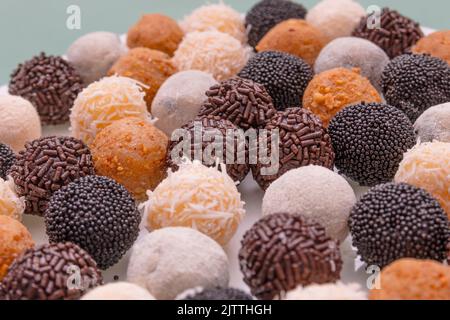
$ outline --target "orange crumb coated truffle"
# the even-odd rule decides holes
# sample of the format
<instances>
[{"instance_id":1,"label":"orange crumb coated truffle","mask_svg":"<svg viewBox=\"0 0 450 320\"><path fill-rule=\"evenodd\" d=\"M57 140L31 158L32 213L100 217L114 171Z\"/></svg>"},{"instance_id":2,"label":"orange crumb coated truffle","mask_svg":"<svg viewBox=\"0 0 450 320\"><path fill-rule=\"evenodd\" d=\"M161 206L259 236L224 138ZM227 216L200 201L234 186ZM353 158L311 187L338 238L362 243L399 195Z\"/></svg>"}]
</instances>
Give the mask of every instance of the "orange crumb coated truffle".
<instances>
[{"instance_id":1,"label":"orange crumb coated truffle","mask_svg":"<svg viewBox=\"0 0 450 320\"><path fill-rule=\"evenodd\" d=\"M369 296L370 300L450 300L450 267L435 261L429 260L422 260L405 258L394 262L382 270L380 276L380 288L371 290Z\"/></svg>"},{"instance_id":2,"label":"orange crumb coated truffle","mask_svg":"<svg viewBox=\"0 0 450 320\"><path fill-rule=\"evenodd\" d=\"M172 63L168 55L160 51L143 48L134 48L118 60L109 71L109 75L116 75L131 78L147 86L145 90L146 94L145 98L149 111L153 100L158 90L165 80L177 71L175 66Z\"/></svg>"},{"instance_id":3,"label":"orange crumb coated truffle","mask_svg":"<svg viewBox=\"0 0 450 320\"><path fill-rule=\"evenodd\" d=\"M426 54L431 54L429 55L445 60L450 65L450 30L443 30L432 33L429 35L420 39L412 49L413 53Z\"/></svg>"},{"instance_id":4,"label":"orange crumb coated truffle","mask_svg":"<svg viewBox=\"0 0 450 320\"><path fill-rule=\"evenodd\" d=\"M361 76L358 68L349 69L343 68L336 68L321 73L315 76L308 86L303 97L303 107L310 110L322 120L326 127L333 117L346 106L363 102L369 103L374 102L382 102L382 98L367 78Z\"/></svg>"},{"instance_id":5,"label":"orange crumb coated truffle","mask_svg":"<svg viewBox=\"0 0 450 320\"><path fill-rule=\"evenodd\" d=\"M148 189L153 190L164 178L166 174L166 169L165 162L168 139L166 135L147 121L136 118L126 118L115 122L101 131L96 137L91 147L96 173L100 175L109 177L124 185L127 190L132 193L137 200L141 200L146 198L146 192Z\"/></svg>"},{"instance_id":6,"label":"orange crumb coated truffle","mask_svg":"<svg viewBox=\"0 0 450 320\"><path fill-rule=\"evenodd\" d=\"M127 36L127 44L129 48L143 47L164 52L169 55L173 55L184 35L182 30L176 21L169 17L159 14L148 14L142 16L140 20L133 26L129 30Z\"/></svg>"},{"instance_id":7,"label":"orange crumb coated truffle","mask_svg":"<svg viewBox=\"0 0 450 320\"><path fill-rule=\"evenodd\" d=\"M321 31L304 20L300 19L289 19L278 24L269 31L261 40L256 47L257 52L266 51L280 51L292 54L301 58L310 65L313 66L315 61L323 47L328 43L327 38L323 35Z\"/></svg>"},{"instance_id":8,"label":"orange crumb coated truffle","mask_svg":"<svg viewBox=\"0 0 450 320\"><path fill-rule=\"evenodd\" d=\"M12 262L24 251L30 248L34 247L34 242L32 239L31 235L24 225L22 225L19 221L7 216L0 215L0 281L2 280Z\"/></svg>"}]
</instances>

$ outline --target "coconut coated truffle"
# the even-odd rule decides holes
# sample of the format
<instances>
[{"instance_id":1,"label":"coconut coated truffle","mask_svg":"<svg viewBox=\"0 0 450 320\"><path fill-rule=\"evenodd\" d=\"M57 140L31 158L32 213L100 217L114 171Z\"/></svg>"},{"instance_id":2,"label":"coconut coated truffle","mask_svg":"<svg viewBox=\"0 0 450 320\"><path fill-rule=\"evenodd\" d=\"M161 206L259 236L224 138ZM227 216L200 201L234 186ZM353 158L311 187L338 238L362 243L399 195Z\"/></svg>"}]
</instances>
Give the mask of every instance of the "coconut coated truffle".
<instances>
[{"instance_id":1,"label":"coconut coated truffle","mask_svg":"<svg viewBox=\"0 0 450 320\"><path fill-rule=\"evenodd\" d=\"M354 69L336 68L321 73L314 76L305 91L303 98L303 107L310 110L322 120L325 126L328 126L332 118L340 111L349 105L365 102L383 102L376 89L372 85L368 79L360 75L360 69Z\"/></svg>"},{"instance_id":2,"label":"coconut coated truffle","mask_svg":"<svg viewBox=\"0 0 450 320\"><path fill-rule=\"evenodd\" d=\"M248 29L248 42L250 46L255 47L268 31L284 20L293 19L304 19L306 15L307 11L304 6L289 0L262 0L255 4L246 15L245 21L246 29Z\"/></svg>"},{"instance_id":3,"label":"coconut coated truffle","mask_svg":"<svg viewBox=\"0 0 450 320\"><path fill-rule=\"evenodd\" d=\"M322 122L314 115L310 111L300 108L289 108L284 111L278 111L274 117L264 127L267 131L267 149L262 142L258 147L258 157L259 161L255 164L251 164L252 173L255 180L263 190L267 189L271 183L290 170L304 166L311 165L318 165L331 169L333 168L335 155L331 144L331 140L326 129L322 126ZM260 160L266 158L271 161L267 164ZM273 154L274 151L279 153Z\"/></svg>"},{"instance_id":4,"label":"coconut coated truffle","mask_svg":"<svg viewBox=\"0 0 450 320\"><path fill-rule=\"evenodd\" d=\"M250 288L253 295L259 299L266 300L271 300L277 297L283 297L287 291L294 289L299 285L305 286L314 283L322 284L339 280L342 266L338 242L327 237L324 228L317 223L306 219L300 216L283 213L279 213L264 217L256 223L245 233L239 253L239 261L241 270L244 276L244 281Z\"/></svg>"},{"instance_id":5,"label":"coconut coated truffle","mask_svg":"<svg viewBox=\"0 0 450 320\"><path fill-rule=\"evenodd\" d=\"M349 220L349 226L353 243L362 259L368 265L377 265L382 268L394 261L401 258L408 257L420 259L431 259L443 262L447 256L447 245L450 239L450 228L447 216L437 200L424 190L405 183L389 183L377 185L364 194L352 209Z\"/></svg>"},{"instance_id":6,"label":"coconut coated truffle","mask_svg":"<svg viewBox=\"0 0 450 320\"><path fill-rule=\"evenodd\" d=\"M229 121L217 116L210 115L192 121L180 128L190 134L190 142L183 141L187 138L183 135L178 139L172 138L167 151L167 165L173 171L177 171L180 163L184 161L186 156L190 161L195 159L201 162L206 166L216 166L217 161L225 164L227 174L236 182L242 182L250 171L248 146L244 138L240 139L234 135L231 139L228 135L230 132L234 134L239 129ZM188 148L179 149L179 143L186 143ZM201 159L196 157L197 150L201 150L202 154ZM201 147L196 140L200 135L202 139Z\"/></svg>"},{"instance_id":7,"label":"coconut coated truffle","mask_svg":"<svg viewBox=\"0 0 450 320\"><path fill-rule=\"evenodd\" d=\"M103 281L101 273L98 269L95 262L89 255L89 254L73 243L67 242L65 243L46 244L26 251L14 261L3 281L6 300L77 300L81 297L85 290L101 285ZM73 278L75 273L79 274L83 282L83 286L77 286Z\"/></svg>"},{"instance_id":8,"label":"coconut coated truffle","mask_svg":"<svg viewBox=\"0 0 450 320\"><path fill-rule=\"evenodd\" d=\"M406 259L401 259L394 262L382 270L380 276L381 285L380 289L372 289L369 296L370 300L450 300L450 267L437 262L428 260Z\"/></svg>"},{"instance_id":9,"label":"coconut coated truffle","mask_svg":"<svg viewBox=\"0 0 450 320\"><path fill-rule=\"evenodd\" d=\"M234 300L248 301L253 300L252 296L241 290L233 288L222 288L216 287L218 288L213 288L203 289L197 292L188 294L183 300L200 300L204 301L211 300L225 300L229 301Z\"/></svg>"},{"instance_id":10,"label":"coconut coated truffle","mask_svg":"<svg viewBox=\"0 0 450 320\"><path fill-rule=\"evenodd\" d=\"M21 96L32 103L38 112L42 123L48 125L62 124L68 121L71 107L73 103L83 86L81 78L72 65L61 57L55 56L48 56L44 53L43 53L19 65L15 71L13 71L9 85L9 93L13 95Z\"/></svg>"},{"instance_id":11,"label":"coconut coated truffle","mask_svg":"<svg viewBox=\"0 0 450 320\"><path fill-rule=\"evenodd\" d=\"M117 282L115 283L111 283L101 286L95 288L83 296L81 300L156 300L148 291L141 287L137 285L131 283L125 282Z\"/></svg>"},{"instance_id":12,"label":"coconut coated truffle","mask_svg":"<svg viewBox=\"0 0 450 320\"><path fill-rule=\"evenodd\" d=\"M385 68L382 75L381 86L387 102L405 112L413 123L429 107L444 103L450 102L450 66L444 60L426 55L410 54L406 54L393 59Z\"/></svg>"},{"instance_id":13,"label":"coconut coated truffle","mask_svg":"<svg viewBox=\"0 0 450 320\"><path fill-rule=\"evenodd\" d=\"M10 174L15 183L17 192L20 197L24 197L26 206L25 213L42 216L47 208L51 195L62 187L81 177L94 174L94 167L90 151L82 141L72 137L60 137L53 136L46 137L27 143L25 149L18 153L16 163L11 167Z\"/></svg>"},{"instance_id":14,"label":"coconut coated truffle","mask_svg":"<svg viewBox=\"0 0 450 320\"><path fill-rule=\"evenodd\" d=\"M127 36L127 44L129 48L134 48L141 47L161 51L171 56L173 55L183 37L183 32L176 21L169 17L159 14L147 14L142 16L140 20L133 26L129 30Z\"/></svg>"},{"instance_id":15,"label":"coconut coated truffle","mask_svg":"<svg viewBox=\"0 0 450 320\"><path fill-rule=\"evenodd\" d=\"M450 102L434 106L428 109L418 118L414 124L414 127L420 141L421 142L431 142L437 140L443 142L450 142Z\"/></svg>"},{"instance_id":16,"label":"coconut coated truffle","mask_svg":"<svg viewBox=\"0 0 450 320\"><path fill-rule=\"evenodd\" d=\"M152 115L156 118L155 126L161 130L170 138L173 131L188 123L196 117L199 112L202 105L207 99L205 93L211 87L218 83L210 74L201 71L193 70L188 70L176 73L167 79L162 85L158 91L153 101L151 108Z\"/></svg>"},{"instance_id":17,"label":"coconut coated truffle","mask_svg":"<svg viewBox=\"0 0 450 320\"><path fill-rule=\"evenodd\" d=\"M394 177L404 153L415 145L416 139L412 124L403 112L389 105L374 103L370 104L360 104L347 107L338 113L332 120L328 129L336 156L335 164L341 174L345 175L362 185L371 186L391 181Z\"/></svg>"},{"instance_id":18,"label":"coconut coated truffle","mask_svg":"<svg viewBox=\"0 0 450 320\"><path fill-rule=\"evenodd\" d=\"M229 280L229 272L228 257L220 245L210 238L197 231L190 228L176 227L168 227L151 232L139 240L133 247L127 271L127 280L145 288L157 299L162 300L175 299L177 295L191 288L198 287L208 288L221 287L227 287Z\"/></svg>"},{"instance_id":19,"label":"coconut coated truffle","mask_svg":"<svg viewBox=\"0 0 450 320\"><path fill-rule=\"evenodd\" d=\"M318 284L314 284L304 287L300 286L295 289L288 292L286 296L285 300L367 300L367 295L358 283L351 283L345 284L339 281L335 283Z\"/></svg>"},{"instance_id":20,"label":"coconut coated truffle","mask_svg":"<svg viewBox=\"0 0 450 320\"><path fill-rule=\"evenodd\" d=\"M348 229L347 224L350 211L356 202L356 198L352 188L344 178L330 170L320 166L309 165L309 166L291 170L272 183L266 191L263 199L262 208L263 215L268 215L283 212L300 215L313 220L321 224L326 230L327 235L342 242L348 234Z\"/></svg>"},{"instance_id":21,"label":"coconut coated truffle","mask_svg":"<svg viewBox=\"0 0 450 320\"><path fill-rule=\"evenodd\" d=\"M145 99L149 110L149 112L154 98L158 90L165 80L176 72L176 68L172 63L169 56L163 52L144 48L135 48L130 50L127 54L121 57L112 67L109 71L107 75L117 75L133 79L140 83L146 85L145 90L146 94Z\"/></svg>"},{"instance_id":22,"label":"coconut coated truffle","mask_svg":"<svg viewBox=\"0 0 450 320\"><path fill-rule=\"evenodd\" d=\"M391 59L392 59L409 51L423 35L422 31L419 24L411 19L402 15L398 12L387 8L383 8L380 17L380 26L375 26L368 20L371 19L372 15L368 15L362 18L360 22L353 31L352 36L363 38L373 42L384 50Z\"/></svg>"},{"instance_id":23,"label":"coconut coated truffle","mask_svg":"<svg viewBox=\"0 0 450 320\"><path fill-rule=\"evenodd\" d=\"M7 145L16 152L22 150L27 142L34 140L40 137L42 132L40 119L36 110L30 102L18 96L6 95L0 95L0 142Z\"/></svg>"},{"instance_id":24,"label":"coconut coated truffle","mask_svg":"<svg viewBox=\"0 0 450 320\"><path fill-rule=\"evenodd\" d=\"M95 81L99 80L106 75L108 71L117 60L126 52L126 48L121 42L120 38L117 34L108 32L91 32L77 39L69 48L67 52L67 59L75 68L86 86Z\"/></svg>"},{"instance_id":25,"label":"coconut coated truffle","mask_svg":"<svg viewBox=\"0 0 450 320\"><path fill-rule=\"evenodd\" d=\"M2 143L0 143L0 178L2 179L6 179L7 175L7 173L12 166L15 162L15 156L14 152L10 149L10 147Z\"/></svg>"},{"instance_id":26,"label":"coconut coated truffle","mask_svg":"<svg viewBox=\"0 0 450 320\"><path fill-rule=\"evenodd\" d=\"M322 49L328 41L321 31L304 20L298 19L289 19L278 24L269 31L261 40L256 47L257 52L266 51L279 51L289 53L303 59L306 62L310 65L313 66L316 59Z\"/></svg>"},{"instance_id":27,"label":"coconut coated truffle","mask_svg":"<svg viewBox=\"0 0 450 320\"><path fill-rule=\"evenodd\" d=\"M181 164L178 171L169 173L168 177L160 183L154 192L148 192L149 199L142 207L147 218L147 226L149 230L153 230L168 227L191 227L207 235L222 245L226 245L232 238L245 214L244 204L233 180L225 173L213 168L209 168L196 161L189 163Z\"/></svg>"},{"instance_id":28,"label":"coconut coated truffle","mask_svg":"<svg viewBox=\"0 0 450 320\"><path fill-rule=\"evenodd\" d=\"M0 178L0 216L7 216L15 219L19 221L23 220L22 219L22 215L25 209L25 203L23 198L18 196L15 190L15 185L12 179L4 180Z\"/></svg>"},{"instance_id":29,"label":"coconut coated truffle","mask_svg":"<svg viewBox=\"0 0 450 320\"><path fill-rule=\"evenodd\" d=\"M168 140L165 134L146 121L136 118L125 118L114 122L99 133L96 137L91 147L96 174L109 177L121 184L138 200L143 200L146 196L146 191L149 189L153 190L163 179L166 174L166 168L165 163Z\"/></svg>"},{"instance_id":30,"label":"coconut coated truffle","mask_svg":"<svg viewBox=\"0 0 450 320\"><path fill-rule=\"evenodd\" d=\"M198 32L193 32L186 35L174 55L173 62L180 71L191 70L197 70L209 73L218 81L226 80L237 74L246 64L251 54L251 49L243 44L238 40L228 34L214 30L210 31Z\"/></svg>"},{"instance_id":31,"label":"coconut coated truffle","mask_svg":"<svg viewBox=\"0 0 450 320\"><path fill-rule=\"evenodd\" d=\"M404 182L425 189L434 197L438 200L450 219L450 143L447 143L435 141L430 143L425 143L417 145L412 149L405 153L395 177L395 182Z\"/></svg>"},{"instance_id":32,"label":"coconut coated truffle","mask_svg":"<svg viewBox=\"0 0 450 320\"><path fill-rule=\"evenodd\" d=\"M238 75L243 78L251 80L264 86L272 98L275 108L279 110L283 110L289 107L296 107L301 106L302 97L307 86L313 77L313 72L310 66L300 58L286 53L274 51L263 51L252 57Z\"/></svg>"},{"instance_id":33,"label":"coconut coated truffle","mask_svg":"<svg viewBox=\"0 0 450 320\"><path fill-rule=\"evenodd\" d=\"M345 68L350 69L357 68L360 70L361 76L368 78L372 85L378 90L382 89L380 87L381 75L385 67L390 61L385 52L379 47L373 43L365 39L354 37L343 37L334 40L327 44L320 53L315 63L314 70L316 74L335 68Z\"/></svg>"},{"instance_id":34,"label":"coconut coated truffle","mask_svg":"<svg viewBox=\"0 0 450 320\"><path fill-rule=\"evenodd\" d=\"M234 77L211 87L205 94L208 98L206 103L204 103L199 115L202 116L208 115L219 116L230 121L235 125L245 130L252 127L255 128L262 127L276 112L269 94L263 86L248 79L244 79L239 77Z\"/></svg>"},{"instance_id":35,"label":"coconut coated truffle","mask_svg":"<svg viewBox=\"0 0 450 320\"><path fill-rule=\"evenodd\" d=\"M24 225L11 217L3 215L0 215L0 282L6 274L10 265L21 253L30 248L34 247L34 242L31 235Z\"/></svg>"},{"instance_id":36,"label":"coconut coated truffle","mask_svg":"<svg viewBox=\"0 0 450 320\"><path fill-rule=\"evenodd\" d=\"M206 31L216 30L220 32L227 33L241 42L245 43L247 39L246 30L244 23L244 20L241 14L229 6L221 2L220 3L203 5L195 10L183 19L180 24L181 27L186 34L197 31L201 32Z\"/></svg>"},{"instance_id":37,"label":"coconut coated truffle","mask_svg":"<svg viewBox=\"0 0 450 320\"><path fill-rule=\"evenodd\" d=\"M129 117L137 117L141 119L148 119L149 115L144 98L145 94L142 87L134 80L129 78L113 76L111 77L106 77L97 82L91 84L81 92L75 101L71 113L70 118L72 135L76 138L80 139L88 145L92 144L96 134L109 125L114 121Z\"/></svg>"},{"instance_id":38,"label":"coconut coated truffle","mask_svg":"<svg viewBox=\"0 0 450 320\"><path fill-rule=\"evenodd\" d=\"M337 38L349 36L360 21L366 14L365 10L358 2L351 0L323 0L314 6L308 13L306 17L307 22L319 29L330 41Z\"/></svg>"},{"instance_id":39,"label":"coconut coated truffle","mask_svg":"<svg viewBox=\"0 0 450 320\"><path fill-rule=\"evenodd\" d=\"M450 65L450 30L442 30L440 31L436 31L425 37L420 39L412 49L412 53L423 54L428 54L435 57L439 58L445 61Z\"/></svg>"},{"instance_id":40,"label":"coconut coated truffle","mask_svg":"<svg viewBox=\"0 0 450 320\"><path fill-rule=\"evenodd\" d=\"M87 251L97 263L102 270L106 269L117 263L120 259L133 244L138 235L141 217L135 205L135 201L124 187L113 180L105 177L95 176L89 176L75 181L57 191L52 197L45 215L45 222L47 234L51 243L71 241Z\"/></svg>"}]
</instances>

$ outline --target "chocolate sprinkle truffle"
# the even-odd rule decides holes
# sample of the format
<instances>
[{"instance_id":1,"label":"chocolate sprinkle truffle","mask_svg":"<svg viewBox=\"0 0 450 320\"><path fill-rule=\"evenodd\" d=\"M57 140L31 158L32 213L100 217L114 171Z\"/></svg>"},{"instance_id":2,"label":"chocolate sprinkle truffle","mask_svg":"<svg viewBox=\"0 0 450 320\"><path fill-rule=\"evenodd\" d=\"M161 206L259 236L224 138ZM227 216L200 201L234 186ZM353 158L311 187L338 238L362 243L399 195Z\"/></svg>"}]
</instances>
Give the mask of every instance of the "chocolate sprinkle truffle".
<instances>
[{"instance_id":1,"label":"chocolate sprinkle truffle","mask_svg":"<svg viewBox=\"0 0 450 320\"><path fill-rule=\"evenodd\" d=\"M204 166L215 167L217 158L221 163L225 163L227 174L236 182L242 182L250 170L248 159L248 146L245 139L239 139L235 134L232 140L227 139L227 133L231 131L233 135L238 128L229 121L217 116L209 115L194 120L180 128L189 132L191 140L190 145L190 153L184 154L188 150L179 150L178 154L174 149L178 148L180 141L172 139L168 146L167 157L167 166L174 172L179 169L179 165L183 158L183 156L187 156L191 161L196 160L201 161ZM196 139L197 135L201 135L202 139L201 149L202 159L195 159L197 146ZM216 154L216 147L215 143L220 142L220 137L222 140L222 154ZM211 148L210 159L205 159L205 150ZM234 156L231 163L226 160L230 155Z\"/></svg>"},{"instance_id":2,"label":"chocolate sprinkle truffle","mask_svg":"<svg viewBox=\"0 0 450 320\"><path fill-rule=\"evenodd\" d=\"M367 39L382 48L391 59L408 52L415 43L424 36L418 23L394 10L387 8L383 8L380 17L380 28L372 26L368 19L373 16L367 16L362 18L359 25L355 29L352 35L356 37Z\"/></svg>"},{"instance_id":3,"label":"chocolate sprinkle truffle","mask_svg":"<svg viewBox=\"0 0 450 320\"><path fill-rule=\"evenodd\" d=\"M388 105L375 103L367 104L362 103L344 108L332 120L328 128L331 139L336 156L336 166L341 174L343 174L364 186L372 186L391 181L394 177L405 152L414 146L416 141L413 125L404 113L394 107Z\"/></svg>"},{"instance_id":4,"label":"chocolate sprinkle truffle","mask_svg":"<svg viewBox=\"0 0 450 320\"><path fill-rule=\"evenodd\" d=\"M447 255L446 249L450 236L450 229L448 219L444 211L436 200L424 190L405 183L389 183L379 185L369 190L356 204L350 213L349 226L352 237L353 243L363 261L370 265L376 265L383 267L398 259L406 257L421 259L433 259L441 262L445 260Z\"/></svg>"},{"instance_id":5,"label":"chocolate sprinkle truffle","mask_svg":"<svg viewBox=\"0 0 450 320\"><path fill-rule=\"evenodd\" d=\"M6 179L8 170L10 169L15 162L15 155L11 148L6 145L2 143L0 143L0 178L5 180Z\"/></svg>"},{"instance_id":6,"label":"chocolate sprinkle truffle","mask_svg":"<svg viewBox=\"0 0 450 320\"><path fill-rule=\"evenodd\" d=\"M78 178L94 174L94 168L90 151L82 141L71 137L59 137L53 136L38 139L26 144L25 149L19 152L16 163L11 168L10 173L16 185L16 190L19 196L25 197L25 213L42 216L46 209L50 198L53 193Z\"/></svg>"},{"instance_id":7,"label":"chocolate sprinkle truffle","mask_svg":"<svg viewBox=\"0 0 450 320\"><path fill-rule=\"evenodd\" d=\"M218 287L214 288L203 289L199 292L193 294L189 294L182 300L237 300L246 301L253 300L253 297L241 290L233 288L223 288Z\"/></svg>"},{"instance_id":8,"label":"chocolate sprinkle truffle","mask_svg":"<svg viewBox=\"0 0 450 320\"><path fill-rule=\"evenodd\" d=\"M71 107L77 96L81 91L83 87L82 81L80 77L73 66L62 58L57 56L48 56L44 53L41 54L19 65L17 69L12 73L9 88L9 94L21 96L31 102L36 108L43 124L52 125L64 123L68 121Z\"/></svg>"},{"instance_id":9,"label":"chocolate sprinkle truffle","mask_svg":"<svg viewBox=\"0 0 450 320\"><path fill-rule=\"evenodd\" d=\"M86 290L90 289L102 284L102 276L96 265L95 261L83 250L73 243L68 242L66 243L48 244L33 249L29 249L16 259L3 281L6 300L78 300ZM78 284L74 276L78 271L81 277L82 285Z\"/></svg>"},{"instance_id":10,"label":"chocolate sprinkle truffle","mask_svg":"<svg viewBox=\"0 0 450 320\"><path fill-rule=\"evenodd\" d=\"M46 232L51 243L69 241L78 245L90 253L101 269L105 269L117 263L120 259L133 244L138 235L141 217L136 208L135 201L124 187L113 180L105 177L95 176L87 176L73 182L57 191L52 197L45 215Z\"/></svg>"},{"instance_id":11,"label":"chocolate sprinkle truffle","mask_svg":"<svg viewBox=\"0 0 450 320\"><path fill-rule=\"evenodd\" d=\"M248 38L248 42L250 46L255 47L268 31L281 22L290 19L304 19L307 13L307 11L304 6L289 0L263 0L255 4L246 15L245 22L246 28L249 29Z\"/></svg>"},{"instance_id":12,"label":"chocolate sprinkle truffle","mask_svg":"<svg viewBox=\"0 0 450 320\"><path fill-rule=\"evenodd\" d=\"M244 277L244 281L250 288L253 295L262 300L268 300L283 296L286 292L294 289L299 285L305 286L314 283L320 284L337 281L340 277L340 273L342 266L338 242L330 239L321 225L297 215L280 213L264 217L255 224L244 236L239 254L240 267Z\"/></svg>"},{"instance_id":13,"label":"chocolate sprinkle truffle","mask_svg":"<svg viewBox=\"0 0 450 320\"><path fill-rule=\"evenodd\" d=\"M313 73L312 69L306 62L299 58L290 54L274 51L264 51L253 56L239 74L240 77L252 80L264 86L272 98L275 108L279 110L283 110L289 107L301 106L303 95L308 83L313 79Z\"/></svg>"},{"instance_id":14,"label":"chocolate sprinkle truffle","mask_svg":"<svg viewBox=\"0 0 450 320\"><path fill-rule=\"evenodd\" d=\"M273 163L265 164L261 162L251 166L253 176L262 189L266 190L272 182L289 170L308 165L317 165L325 167L329 169L333 169L335 155L331 143L331 139L319 118L306 109L298 108L289 108L284 111L278 111L276 115L268 122L264 129L268 130L267 147L266 153L264 148L259 148L258 160L263 155L272 158L272 139L274 138L275 130L279 129L279 137L278 170L272 173Z\"/></svg>"},{"instance_id":15,"label":"chocolate sprinkle truffle","mask_svg":"<svg viewBox=\"0 0 450 320\"><path fill-rule=\"evenodd\" d=\"M428 55L414 54L405 54L394 59L387 65L382 74L381 84L383 92L387 102L405 112L412 122L413 122L426 110L430 107L444 103L450 102L450 66L443 60Z\"/></svg>"},{"instance_id":16,"label":"chocolate sprinkle truffle","mask_svg":"<svg viewBox=\"0 0 450 320\"><path fill-rule=\"evenodd\" d=\"M208 100L203 106L199 114L200 116L209 115L217 115L229 120L234 124L242 129L257 128L262 126L274 115L276 111L273 105L271 97L263 86L251 80L235 77L216 85L212 86L206 93Z\"/></svg>"}]
</instances>

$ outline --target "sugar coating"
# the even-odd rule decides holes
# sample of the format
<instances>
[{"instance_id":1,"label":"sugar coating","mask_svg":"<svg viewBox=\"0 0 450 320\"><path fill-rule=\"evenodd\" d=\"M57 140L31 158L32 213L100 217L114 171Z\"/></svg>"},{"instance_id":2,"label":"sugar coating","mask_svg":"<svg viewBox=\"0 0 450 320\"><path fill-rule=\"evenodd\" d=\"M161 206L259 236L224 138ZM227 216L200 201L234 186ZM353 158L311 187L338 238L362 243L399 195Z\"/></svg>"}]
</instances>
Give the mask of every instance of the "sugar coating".
<instances>
[{"instance_id":1,"label":"sugar coating","mask_svg":"<svg viewBox=\"0 0 450 320\"><path fill-rule=\"evenodd\" d=\"M111 283L101 286L95 288L83 296L81 300L156 300L148 291L141 287L137 285L131 283L125 282L117 282L115 283Z\"/></svg>"},{"instance_id":2,"label":"sugar coating","mask_svg":"<svg viewBox=\"0 0 450 320\"><path fill-rule=\"evenodd\" d=\"M319 285L315 284L304 287L300 286L286 294L285 300L367 300L367 295L358 283L351 283L345 284L340 281L336 283L322 284Z\"/></svg>"},{"instance_id":3,"label":"sugar coating","mask_svg":"<svg viewBox=\"0 0 450 320\"><path fill-rule=\"evenodd\" d=\"M230 78L238 73L246 64L251 54L252 50L247 45L243 46L240 41L225 33L213 30L214 31L196 32L189 33L185 36L174 55L173 62L180 71L189 70L198 70L210 73L216 80L221 81Z\"/></svg>"},{"instance_id":4,"label":"sugar coating","mask_svg":"<svg viewBox=\"0 0 450 320\"><path fill-rule=\"evenodd\" d=\"M195 118L199 112L202 105L207 99L205 92L211 87L217 84L217 81L209 74L205 72L194 70L187 70L175 74L168 78L162 85L156 95L151 106L152 114L156 119L155 124L158 128L164 132L170 137L174 131Z\"/></svg>"},{"instance_id":5,"label":"sugar coating","mask_svg":"<svg viewBox=\"0 0 450 320\"><path fill-rule=\"evenodd\" d=\"M0 142L9 146L16 152L17 152L23 149L26 142L34 140L40 137L42 133L40 118L34 106L28 101L18 96L6 95L0 95Z\"/></svg>"},{"instance_id":6,"label":"sugar coating","mask_svg":"<svg viewBox=\"0 0 450 320\"><path fill-rule=\"evenodd\" d=\"M151 232L136 242L132 250L127 272L127 280L147 289L158 300L175 299L177 295L188 289L196 287L210 288L228 286L229 278L229 268L227 255L218 243L192 228L176 227L168 227Z\"/></svg>"},{"instance_id":7,"label":"sugar coating","mask_svg":"<svg viewBox=\"0 0 450 320\"><path fill-rule=\"evenodd\" d=\"M93 82L99 80L106 75L111 66L126 52L125 46L121 43L120 38L117 34L108 32L91 32L77 39L69 48L67 52L67 58L69 62L71 62L81 77L85 85L88 85Z\"/></svg>"},{"instance_id":8,"label":"sugar coating","mask_svg":"<svg viewBox=\"0 0 450 320\"><path fill-rule=\"evenodd\" d=\"M244 44L247 39L246 30L243 16L231 7L223 3L218 3L216 4L210 4L199 7L183 19L179 24L185 33L188 33L196 31L208 31L215 30L229 34Z\"/></svg>"},{"instance_id":9,"label":"sugar coating","mask_svg":"<svg viewBox=\"0 0 450 320\"><path fill-rule=\"evenodd\" d=\"M395 177L395 181L408 183L427 190L431 195L437 199L450 219L450 143L441 142L435 141L436 142L425 143L417 145L412 149L405 153Z\"/></svg>"},{"instance_id":10,"label":"sugar coating","mask_svg":"<svg viewBox=\"0 0 450 320\"><path fill-rule=\"evenodd\" d=\"M425 111L416 121L414 125L415 130L418 135L420 142L432 142L433 140L437 140L443 142L450 142L450 102L442 104L430 108Z\"/></svg>"},{"instance_id":11,"label":"sugar coating","mask_svg":"<svg viewBox=\"0 0 450 320\"><path fill-rule=\"evenodd\" d=\"M22 215L25 209L25 203L23 198L18 196L15 191L15 187L14 183L12 179L4 180L0 178L0 216L2 215L10 217L20 221L22 220Z\"/></svg>"},{"instance_id":12,"label":"sugar coating","mask_svg":"<svg viewBox=\"0 0 450 320\"><path fill-rule=\"evenodd\" d=\"M106 77L97 82L92 83L80 93L75 101L70 115L71 131L74 137L80 139L89 146L93 141L98 132L109 125L114 121L128 117L137 117L141 119L148 119L149 115L147 111L147 106L144 99L145 95L141 84L134 80L124 77L113 76Z\"/></svg>"},{"instance_id":13,"label":"sugar coating","mask_svg":"<svg viewBox=\"0 0 450 320\"><path fill-rule=\"evenodd\" d=\"M263 215L273 214L282 212L301 215L308 218L311 218L325 227L328 236L338 240L343 241L348 234L348 230L347 223L351 208L356 202L356 198L352 188L344 178L330 170L321 166L310 165L302 168L290 170L272 183L266 192L263 199L262 208Z\"/></svg>"},{"instance_id":14,"label":"sugar coating","mask_svg":"<svg viewBox=\"0 0 450 320\"><path fill-rule=\"evenodd\" d=\"M369 79L373 86L379 90L381 90L380 85L381 75L385 66L389 63L390 60L386 53L379 47L370 41L361 38L353 37L343 37L334 40L324 47L317 59L314 67L315 73L320 73L332 69L340 67L351 69L354 68L359 68L361 72L361 75Z\"/></svg>"},{"instance_id":15,"label":"sugar coating","mask_svg":"<svg viewBox=\"0 0 450 320\"><path fill-rule=\"evenodd\" d=\"M362 17L366 15L365 9L358 3L352 0L323 0L313 7L308 13L306 17L307 21L318 28L331 40L336 38L349 36L357 25L358 25Z\"/></svg>"},{"instance_id":16,"label":"sugar coating","mask_svg":"<svg viewBox=\"0 0 450 320\"><path fill-rule=\"evenodd\" d=\"M169 173L168 177L160 183L154 192L148 191L148 201L144 203L142 207L147 218L147 227L151 230L174 226L191 227L209 236L222 245L228 244L245 214L244 204L234 182L225 172L225 167L222 172L214 168L210 168L203 165L198 161L181 164L178 171Z\"/></svg>"}]
</instances>

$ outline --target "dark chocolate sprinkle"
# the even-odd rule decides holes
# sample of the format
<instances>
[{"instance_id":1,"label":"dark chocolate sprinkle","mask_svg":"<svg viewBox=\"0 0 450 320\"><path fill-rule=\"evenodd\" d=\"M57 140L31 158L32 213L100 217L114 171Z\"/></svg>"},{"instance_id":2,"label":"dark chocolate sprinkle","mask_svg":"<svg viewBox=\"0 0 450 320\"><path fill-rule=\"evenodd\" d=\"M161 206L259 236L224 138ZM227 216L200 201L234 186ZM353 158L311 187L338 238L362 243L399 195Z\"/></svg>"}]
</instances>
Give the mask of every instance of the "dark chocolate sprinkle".
<instances>
[{"instance_id":1,"label":"dark chocolate sprinkle","mask_svg":"<svg viewBox=\"0 0 450 320\"><path fill-rule=\"evenodd\" d=\"M253 300L252 296L246 293L241 290L232 288L208 288L194 294L189 295L183 300L239 300L243 301L247 300Z\"/></svg>"}]
</instances>

